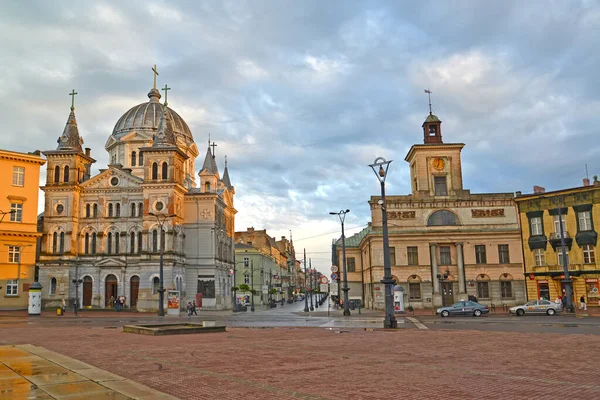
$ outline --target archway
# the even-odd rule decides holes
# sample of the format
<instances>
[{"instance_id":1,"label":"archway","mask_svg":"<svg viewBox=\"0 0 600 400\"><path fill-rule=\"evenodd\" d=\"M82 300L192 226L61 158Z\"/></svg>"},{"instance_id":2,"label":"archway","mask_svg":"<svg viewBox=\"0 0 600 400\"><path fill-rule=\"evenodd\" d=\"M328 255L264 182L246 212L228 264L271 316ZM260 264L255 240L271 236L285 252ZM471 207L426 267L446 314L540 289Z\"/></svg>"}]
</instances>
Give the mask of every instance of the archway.
<instances>
[{"instance_id":1,"label":"archway","mask_svg":"<svg viewBox=\"0 0 600 400\"><path fill-rule=\"evenodd\" d=\"M114 302L117 297L118 282L115 275L110 274L106 277L105 282L105 307L110 308L114 308ZM112 302L111 300L112 297Z\"/></svg>"},{"instance_id":2,"label":"archway","mask_svg":"<svg viewBox=\"0 0 600 400\"><path fill-rule=\"evenodd\" d=\"M92 279L90 276L86 276L83 280L83 299L82 306L85 307L91 307L92 305Z\"/></svg>"},{"instance_id":3,"label":"archway","mask_svg":"<svg viewBox=\"0 0 600 400\"><path fill-rule=\"evenodd\" d=\"M138 295L139 289L139 282L140 280L138 276L132 276L130 280L130 308L136 308L137 306Z\"/></svg>"}]
</instances>

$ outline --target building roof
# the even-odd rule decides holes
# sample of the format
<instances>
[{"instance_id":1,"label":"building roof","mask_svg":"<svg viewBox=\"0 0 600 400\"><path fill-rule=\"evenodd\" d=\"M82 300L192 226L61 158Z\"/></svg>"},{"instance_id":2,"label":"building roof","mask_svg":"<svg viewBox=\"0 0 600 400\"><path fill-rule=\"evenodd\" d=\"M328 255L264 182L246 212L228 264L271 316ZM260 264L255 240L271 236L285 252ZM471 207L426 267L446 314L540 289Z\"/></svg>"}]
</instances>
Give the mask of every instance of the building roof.
<instances>
[{"instance_id":1,"label":"building roof","mask_svg":"<svg viewBox=\"0 0 600 400\"><path fill-rule=\"evenodd\" d=\"M359 232L349 237L345 237L345 246L346 248L351 247L359 247L359 245L363 238L369 234L372 233L372 227L370 223L368 223L370 224ZM336 242L336 246L337 245L341 246L342 242L340 237Z\"/></svg>"},{"instance_id":2,"label":"building roof","mask_svg":"<svg viewBox=\"0 0 600 400\"><path fill-rule=\"evenodd\" d=\"M203 165L201 171L207 170L209 172L213 174L217 174L218 173L218 169L213 155L209 146L207 149L207 151Z\"/></svg>"}]
</instances>

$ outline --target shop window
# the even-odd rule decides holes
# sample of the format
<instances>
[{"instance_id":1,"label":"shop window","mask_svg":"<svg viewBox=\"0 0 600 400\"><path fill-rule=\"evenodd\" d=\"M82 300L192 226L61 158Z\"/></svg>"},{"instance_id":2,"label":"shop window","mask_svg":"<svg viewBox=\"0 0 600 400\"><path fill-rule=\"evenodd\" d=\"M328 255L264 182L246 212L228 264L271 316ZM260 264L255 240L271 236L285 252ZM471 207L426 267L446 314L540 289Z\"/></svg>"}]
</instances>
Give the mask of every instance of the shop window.
<instances>
[{"instance_id":1,"label":"shop window","mask_svg":"<svg viewBox=\"0 0 600 400\"><path fill-rule=\"evenodd\" d=\"M549 286L547 281L538 281L538 293L539 299L546 300L550 300L550 293Z\"/></svg>"}]
</instances>

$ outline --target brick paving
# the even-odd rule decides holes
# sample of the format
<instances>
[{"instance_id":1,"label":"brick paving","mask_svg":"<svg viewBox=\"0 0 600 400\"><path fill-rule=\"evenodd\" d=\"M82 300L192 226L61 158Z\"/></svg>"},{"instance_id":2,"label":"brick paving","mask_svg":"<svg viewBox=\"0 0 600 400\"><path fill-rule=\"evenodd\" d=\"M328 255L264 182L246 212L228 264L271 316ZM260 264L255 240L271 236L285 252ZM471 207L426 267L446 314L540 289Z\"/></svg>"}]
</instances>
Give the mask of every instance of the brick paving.
<instances>
[{"instance_id":1,"label":"brick paving","mask_svg":"<svg viewBox=\"0 0 600 400\"><path fill-rule=\"evenodd\" d=\"M403 398L407 399L502 398L520 399L555 398L588 399L600 398L600 370L590 366L600 345L600 335L574 335L566 334L402 329L397 331L310 328L230 329L225 333L216 333L180 336L150 337L120 332L120 328L101 326L64 326L58 319L56 324L30 325L25 323L3 324L0 331L0 344L20 344L29 343L47 348L183 399L362 399Z\"/></svg>"}]
</instances>

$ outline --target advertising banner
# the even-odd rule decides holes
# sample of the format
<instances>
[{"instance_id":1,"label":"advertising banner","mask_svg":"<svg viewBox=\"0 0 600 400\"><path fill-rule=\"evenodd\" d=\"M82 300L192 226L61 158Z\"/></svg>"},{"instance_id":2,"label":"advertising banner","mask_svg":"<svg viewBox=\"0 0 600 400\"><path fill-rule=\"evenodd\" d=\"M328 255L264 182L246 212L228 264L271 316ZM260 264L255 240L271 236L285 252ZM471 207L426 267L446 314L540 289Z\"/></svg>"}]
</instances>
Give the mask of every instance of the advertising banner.
<instances>
[{"instance_id":1,"label":"advertising banner","mask_svg":"<svg viewBox=\"0 0 600 400\"><path fill-rule=\"evenodd\" d=\"M167 293L168 309L167 314L170 315L174 315L179 316L180 300L180 292L176 290L168 290Z\"/></svg>"}]
</instances>

